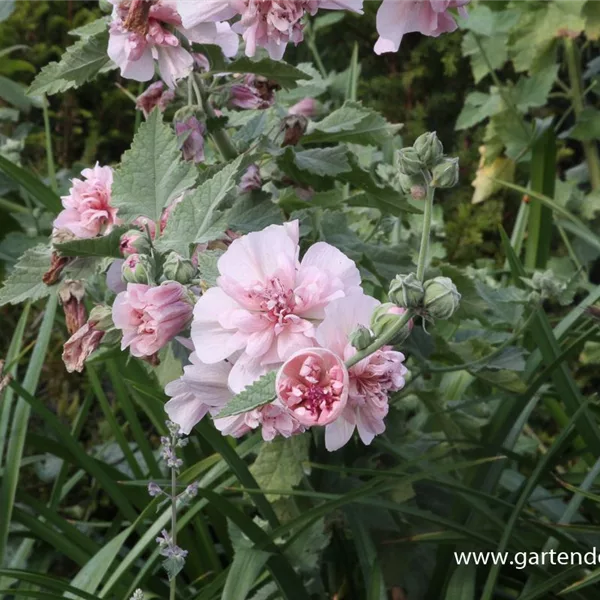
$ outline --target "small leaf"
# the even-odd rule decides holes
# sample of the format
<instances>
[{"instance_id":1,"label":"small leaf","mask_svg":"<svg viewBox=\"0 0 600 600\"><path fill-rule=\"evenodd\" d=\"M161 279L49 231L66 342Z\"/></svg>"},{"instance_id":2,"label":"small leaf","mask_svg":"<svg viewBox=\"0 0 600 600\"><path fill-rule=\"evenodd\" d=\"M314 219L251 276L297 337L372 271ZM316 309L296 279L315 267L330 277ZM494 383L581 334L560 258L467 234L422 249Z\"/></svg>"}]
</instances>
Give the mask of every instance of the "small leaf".
<instances>
[{"instance_id":1,"label":"small leaf","mask_svg":"<svg viewBox=\"0 0 600 600\"><path fill-rule=\"evenodd\" d=\"M79 257L102 257L123 258L119 248L121 236L128 230L128 226L122 226L114 229L108 234L103 236L87 239L78 239L59 244L53 245L59 253L64 256Z\"/></svg>"},{"instance_id":2,"label":"small leaf","mask_svg":"<svg viewBox=\"0 0 600 600\"><path fill-rule=\"evenodd\" d=\"M600 111L591 107L585 107L577 117L576 123L572 130L569 132L568 137L580 141L585 141L597 139L600 139Z\"/></svg>"},{"instance_id":3,"label":"small leaf","mask_svg":"<svg viewBox=\"0 0 600 600\"><path fill-rule=\"evenodd\" d=\"M162 564L167 574L169 581L175 578L181 571L185 565L185 561L184 557L179 556L175 555L177 556L172 556L164 560Z\"/></svg>"},{"instance_id":4,"label":"small leaf","mask_svg":"<svg viewBox=\"0 0 600 600\"><path fill-rule=\"evenodd\" d=\"M258 61L254 61L247 57L243 57L226 66L223 71L229 73L250 73L267 77L268 79L276 82L284 88L289 89L295 88L298 80L310 79L311 77L299 69L282 61L276 61L266 58Z\"/></svg>"},{"instance_id":5,"label":"small leaf","mask_svg":"<svg viewBox=\"0 0 600 600\"><path fill-rule=\"evenodd\" d=\"M45 245L39 245L26 251L18 262L0 290L0 306L7 304L17 304L29 300L35 301L50 294L51 288L44 284L42 280L43 275L47 272L50 266L51 249Z\"/></svg>"},{"instance_id":6,"label":"small leaf","mask_svg":"<svg viewBox=\"0 0 600 600\"><path fill-rule=\"evenodd\" d=\"M112 203L119 208L119 217L131 220L143 215L155 221L159 220L163 210L168 204L185 190L193 185L196 177L196 170L194 166L182 160L177 137L171 127L164 123L160 110L154 110L147 120L141 124L135 136L131 147L123 156L120 167L115 171L112 192Z\"/></svg>"},{"instance_id":7,"label":"small leaf","mask_svg":"<svg viewBox=\"0 0 600 600\"><path fill-rule=\"evenodd\" d=\"M33 81L28 91L29 95L53 94L60 93L80 86L93 78L105 67L111 63L107 53L108 37L108 31L99 34L81 39L67 49L61 58L60 62L52 62L43 68Z\"/></svg>"},{"instance_id":8,"label":"small leaf","mask_svg":"<svg viewBox=\"0 0 600 600\"><path fill-rule=\"evenodd\" d=\"M87 38L92 36L97 35L107 30L109 22L110 17L102 17L97 19L86 24L69 31L69 35L82 38Z\"/></svg>"},{"instance_id":9,"label":"small leaf","mask_svg":"<svg viewBox=\"0 0 600 600\"><path fill-rule=\"evenodd\" d=\"M222 250L207 250L198 254L198 264L199 278L209 287L216 286L216 281L219 276L218 266L217 268L218 259L223 255L224 251Z\"/></svg>"},{"instance_id":10,"label":"small leaf","mask_svg":"<svg viewBox=\"0 0 600 600\"><path fill-rule=\"evenodd\" d=\"M332 177L350 170L350 165L348 161L346 147L341 145L330 148L320 148L308 150L296 151L288 147L286 150L286 160L292 160L297 168L303 171L308 171L320 176L330 176Z\"/></svg>"},{"instance_id":11,"label":"small leaf","mask_svg":"<svg viewBox=\"0 0 600 600\"><path fill-rule=\"evenodd\" d=\"M263 376L231 399L225 408L218 414L216 418L222 418L237 415L254 409L271 402L276 398L275 387L276 371L272 371Z\"/></svg>"}]
</instances>

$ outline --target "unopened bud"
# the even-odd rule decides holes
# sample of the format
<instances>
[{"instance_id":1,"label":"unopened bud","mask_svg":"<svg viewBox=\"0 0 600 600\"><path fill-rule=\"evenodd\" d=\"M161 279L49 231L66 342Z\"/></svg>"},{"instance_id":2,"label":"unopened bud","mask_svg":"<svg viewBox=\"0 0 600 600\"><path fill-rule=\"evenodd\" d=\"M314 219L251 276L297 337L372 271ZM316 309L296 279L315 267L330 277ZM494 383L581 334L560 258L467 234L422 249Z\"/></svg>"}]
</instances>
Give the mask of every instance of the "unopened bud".
<instances>
[{"instance_id":1,"label":"unopened bud","mask_svg":"<svg viewBox=\"0 0 600 600\"><path fill-rule=\"evenodd\" d=\"M443 157L443 146L436 134L436 132L428 132L418 137L413 146L422 162L430 169L434 167Z\"/></svg>"},{"instance_id":2,"label":"unopened bud","mask_svg":"<svg viewBox=\"0 0 600 600\"><path fill-rule=\"evenodd\" d=\"M387 332L396 325L406 312L406 309L400 307L390 302L378 306L373 312L371 320L371 327L375 336L379 337ZM391 341L392 345L400 344L408 338L413 327L413 320L409 319Z\"/></svg>"},{"instance_id":3,"label":"unopened bud","mask_svg":"<svg viewBox=\"0 0 600 600\"><path fill-rule=\"evenodd\" d=\"M388 294L391 301L398 306L402 308L417 308L421 306L424 298L424 290L423 285L413 272L407 275L397 275L391 282Z\"/></svg>"},{"instance_id":4,"label":"unopened bud","mask_svg":"<svg viewBox=\"0 0 600 600\"><path fill-rule=\"evenodd\" d=\"M352 346L358 350L363 350L369 346L373 340L372 335L368 328L360 324L355 330L350 333L349 339Z\"/></svg>"},{"instance_id":5,"label":"unopened bud","mask_svg":"<svg viewBox=\"0 0 600 600\"><path fill-rule=\"evenodd\" d=\"M460 302L461 296L451 279L447 277L440 276L425 282L424 287L425 291L424 302L424 307L427 313L431 318L445 320L450 318L457 310Z\"/></svg>"},{"instance_id":6,"label":"unopened bud","mask_svg":"<svg viewBox=\"0 0 600 600\"><path fill-rule=\"evenodd\" d=\"M94 329L106 332L114 328L112 317L112 310L109 306L103 305L96 305L91 310L88 318L88 322L93 325Z\"/></svg>"},{"instance_id":7,"label":"unopened bud","mask_svg":"<svg viewBox=\"0 0 600 600\"><path fill-rule=\"evenodd\" d=\"M459 177L459 162L458 158L445 158L434 167L432 171L432 181L431 186L439 188L449 188L453 187L458 183Z\"/></svg>"},{"instance_id":8,"label":"unopened bud","mask_svg":"<svg viewBox=\"0 0 600 600\"><path fill-rule=\"evenodd\" d=\"M426 196L427 190L425 180L422 173L410 176L402 173L398 173L398 180L401 189L404 194L409 195L416 200L421 200Z\"/></svg>"},{"instance_id":9,"label":"unopened bud","mask_svg":"<svg viewBox=\"0 0 600 600\"><path fill-rule=\"evenodd\" d=\"M130 283L152 284L155 279L155 267L154 262L149 256L138 254L132 254L123 262L122 269L122 277L125 282Z\"/></svg>"},{"instance_id":10,"label":"unopened bud","mask_svg":"<svg viewBox=\"0 0 600 600\"><path fill-rule=\"evenodd\" d=\"M133 254L149 254L151 250L151 245L147 233L142 231L139 229L131 229L121 236L119 248L122 255L127 257Z\"/></svg>"},{"instance_id":11,"label":"unopened bud","mask_svg":"<svg viewBox=\"0 0 600 600\"><path fill-rule=\"evenodd\" d=\"M167 257L163 265L163 275L168 280L176 281L184 285L189 283L193 279L197 272L191 260L183 258L182 256L175 252L171 252Z\"/></svg>"},{"instance_id":12,"label":"unopened bud","mask_svg":"<svg viewBox=\"0 0 600 600\"><path fill-rule=\"evenodd\" d=\"M401 174L411 176L416 175L422 172L424 168L424 165L419 157L419 156L414 148L404 148L398 152L398 167Z\"/></svg>"}]
</instances>

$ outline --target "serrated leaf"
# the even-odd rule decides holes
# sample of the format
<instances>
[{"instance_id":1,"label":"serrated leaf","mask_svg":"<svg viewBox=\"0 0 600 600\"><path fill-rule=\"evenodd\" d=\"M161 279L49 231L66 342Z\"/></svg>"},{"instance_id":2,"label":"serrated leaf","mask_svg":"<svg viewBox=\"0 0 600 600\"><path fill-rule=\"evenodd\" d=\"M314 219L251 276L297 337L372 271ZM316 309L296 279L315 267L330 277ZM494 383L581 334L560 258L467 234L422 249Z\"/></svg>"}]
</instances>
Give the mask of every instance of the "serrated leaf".
<instances>
[{"instance_id":1,"label":"serrated leaf","mask_svg":"<svg viewBox=\"0 0 600 600\"><path fill-rule=\"evenodd\" d=\"M250 469L260 488L266 490L292 491L294 487L300 483L304 474L303 462L307 461L309 457L310 436L301 435L289 438L277 437L272 441L262 445L256 460ZM280 498L285 494L268 494L267 499L271 502Z\"/></svg>"},{"instance_id":2,"label":"serrated leaf","mask_svg":"<svg viewBox=\"0 0 600 600\"><path fill-rule=\"evenodd\" d=\"M129 229L128 226L120 226L112 230L109 234L95 238L83 239L78 239L59 244L53 245L62 256L81 257L102 257L123 258L119 248L121 236Z\"/></svg>"},{"instance_id":3,"label":"serrated leaf","mask_svg":"<svg viewBox=\"0 0 600 600\"><path fill-rule=\"evenodd\" d=\"M252 60L247 57L243 57L226 66L223 72L234 73L250 73L267 77L268 79L276 82L284 88L289 89L295 88L298 80L310 79L310 76L299 69L283 61L276 61L266 58L256 61Z\"/></svg>"},{"instance_id":4,"label":"serrated leaf","mask_svg":"<svg viewBox=\"0 0 600 600\"><path fill-rule=\"evenodd\" d=\"M69 35L82 38L87 38L91 36L97 35L107 30L109 21L109 17L102 17L86 24L69 31Z\"/></svg>"},{"instance_id":5,"label":"serrated leaf","mask_svg":"<svg viewBox=\"0 0 600 600\"><path fill-rule=\"evenodd\" d=\"M226 228L225 215L218 209L227 195L236 185L239 177L250 161L249 157L241 155L216 173L191 193L186 196L175 208L169 219L163 235L158 244L161 248L180 249L191 243L203 243L219 237Z\"/></svg>"},{"instance_id":6,"label":"serrated leaf","mask_svg":"<svg viewBox=\"0 0 600 600\"><path fill-rule=\"evenodd\" d=\"M347 148L341 145L329 148L318 148L309 150L295 151L289 147L286 149L286 153L294 162L299 169L313 173L320 176L334 176L349 171L350 167L347 156Z\"/></svg>"},{"instance_id":7,"label":"serrated leaf","mask_svg":"<svg viewBox=\"0 0 600 600\"><path fill-rule=\"evenodd\" d=\"M284 222L284 215L279 205L273 202L270 194L259 192L252 192L239 198L227 214L228 227L233 230L248 233L252 231L259 231L272 224L280 224Z\"/></svg>"},{"instance_id":8,"label":"serrated leaf","mask_svg":"<svg viewBox=\"0 0 600 600\"><path fill-rule=\"evenodd\" d=\"M198 265L199 277L208 287L212 287L216 285L216 281L219 276L219 272L217 266L218 260L224 252L223 250L207 250L198 254Z\"/></svg>"},{"instance_id":9,"label":"serrated leaf","mask_svg":"<svg viewBox=\"0 0 600 600\"><path fill-rule=\"evenodd\" d=\"M171 127L165 123L159 110L154 110L146 121L141 124L130 148L123 156L121 164L115 172L112 190L112 202L119 210L120 218L131 221L141 215L156 221L160 219L163 209L175 198L194 184L196 173L195 166L182 160L177 137Z\"/></svg>"},{"instance_id":10,"label":"serrated leaf","mask_svg":"<svg viewBox=\"0 0 600 600\"><path fill-rule=\"evenodd\" d=\"M466 129L490 117L503 111L506 107L497 91L493 91L490 95L479 92L472 92L466 97L464 105L455 126L456 130Z\"/></svg>"},{"instance_id":11,"label":"serrated leaf","mask_svg":"<svg viewBox=\"0 0 600 600\"><path fill-rule=\"evenodd\" d=\"M17 263L0 290L0 306L7 304L17 304L29 300L35 301L50 294L51 288L43 283L42 278L50 267L51 251L47 245L39 245L26 251Z\"/></svg>"},{"instance_id":12,"label":"serrated leaf","mask_svg":"<svg viewBox=\"0 0 600 600\"><path fill-rule=\"evenodd\" d=\"M260 378L231 399L223 410L218 414L216 418L222 418L237 415L254 409L271 402L275 399L275 385L276 371L271 371Z\"/></svg>"},{"instance_id":13,"label":"serrated leaf","mask_svg":"<svg viewBox=\"0 0 600 600\"><path fill-rule=\"evenodd\" d=\"M33 81L28 91L29 95L38 95L45 94L50 95L63 92L80 86L94 77L111 62L107 54L108 36L108 31L96 35L81 39L67 49L59 62L53 62L44 67Z\"/></svg>"},{"instance_id":14,"label":"serrated leaf","mask_svg":"<svg viewBox=\"0 0 600 600\"><path fill-rule=\"evenodd\" d=\"M559 67L558 65L552 65L537 72L530 77L522 76L517 83L511 93L518 109L525 112L530 108L545 106L549 94L556 80Z\"/></svg>"},{"instance_id":15,"label":"serrated leaf","mask_svg":"<svg viewBox=\"0 0 600 600\"><path fill-rule=\"evenodd\" d=\"M339 109L334 111L321 121L312 124L308 132L302 139L303 144L330 142L343 142L379 146L389 140L402 126L390 124L382 115L370 109L363 107L360 102L348 101Z\"/></svg>"}]
</instances>

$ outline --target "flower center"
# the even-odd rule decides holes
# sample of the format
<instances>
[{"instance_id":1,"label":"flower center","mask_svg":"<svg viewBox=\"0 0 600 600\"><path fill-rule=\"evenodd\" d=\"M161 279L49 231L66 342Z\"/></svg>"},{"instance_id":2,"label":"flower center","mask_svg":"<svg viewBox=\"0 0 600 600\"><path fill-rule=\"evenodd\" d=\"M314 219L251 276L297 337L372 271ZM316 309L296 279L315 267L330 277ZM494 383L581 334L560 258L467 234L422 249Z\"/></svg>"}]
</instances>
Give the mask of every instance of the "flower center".
<instances>
[{"instance_id":1,"label":"flower center","mask_svg":"<svg viewBox=\"0 0 600 600\"><path fill-rule=\"evenodd\" d=\"M265 312L271 321L282 323L287 316L293 313L296 305L294 294L292 290L286 289L278 278L273 278L268 281L266 285L256 290L256 295L260 302L260 309Z\"/></svg>"}]
</instances>

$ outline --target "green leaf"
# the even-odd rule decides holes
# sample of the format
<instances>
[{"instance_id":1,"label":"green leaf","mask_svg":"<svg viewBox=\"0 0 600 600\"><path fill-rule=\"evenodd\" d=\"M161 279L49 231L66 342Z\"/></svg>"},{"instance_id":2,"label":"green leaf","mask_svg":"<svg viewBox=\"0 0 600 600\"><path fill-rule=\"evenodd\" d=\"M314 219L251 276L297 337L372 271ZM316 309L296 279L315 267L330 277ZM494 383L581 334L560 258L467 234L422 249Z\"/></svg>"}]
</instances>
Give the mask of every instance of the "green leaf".
<instances>
[{"instance_id":1,"label":"green leaf","mask_svg":"<svg viewBox=\"0 0 600 600\"><path fill-rule=\"evenodd\" d=\"M210 287L216 286L216 280L219 276L217 265L219 258L223 255L224 251L222 250L207 250L198 254L198 265L199 277L204 283Z\"/></svg>"},{"instance_id":2,"label":"green leaf","mask_svg":"<svg viewBox=\"0 0 600 600\"><path fill-rule=\"evenodd\" d=\"M511 93L514 101L518 109L525 112L530 108L545 106L548 96L556 80L559 66L557 65L552 65L537 72L529 77L522 76L517 83Z\"/></svg>"},{"instance_id":3,"label":"green leaf","mask_svg":"<svg viewBox=\"0 0 600 600\"><path fill-rule=\"evenodd\" d=\"M228 193L232 191L236 185L239 177L248 165L249 158L241 155L216 173L195 190L187 195L175 208L169 219L163 235L158 244L161 248L178 249L182 250L191 243L203 243L220 237L226 228L225 214L218 209Z\"/></svg>"},{"instance_id":4,"label":"green leaf","mask_svg":"<svg viewBox=\"0 0 600 600\"><path fill-rule=\"evenodd\" d=\"M108 37L108 32L104 31L96 35L81 39L67 49L59 62L52 62L43 68L33 81L28 91L29 95L54 94L64 92L70 89L78 87L94 78L103 68L111 64L107 53Z\"/></svg>"},{"instance_id":5,"label":"green leaf","mask_svg":"<svg viewBox=\"0 0 600 600\"><path fill-rule=\"evenodd\" d=\"M259 231L272 224L280 224L284 222L285 218L280 206L272 201L270 194L259 192L253 192L239 198L227 214L228 227L233 230L248 233L252 231Z\"/></svg>"},{"instance_id":6,"label":"green leaf","mask_svg":"<svg viewBox=\"0 0 600 600\"><path fill-rule=\"evenodd\" d=\"M348 152L345 146L341 145L329 148L321 148L297 151L290 147L286 148L283 160L293 164L296 168L305 171L321 176L328 176L333 177L341 173L348 172L350 168L347 155Z\"/></svg>"},{"instance_id":7,"label":"green leaf","mask_svg":"<svg viewBox=\"0 0 600 600\"><path fill-rule=\"evenodd\" d=\"M3 76L0 76L0 98L24 112L28 112L34 100L26 95L25 89L22 85Z\"/></svg>"},{"instance_id":8,"label":"green leaf","mask_svg":"<svg viewBox=\"0 0 600 600\"><path fill-rule=\"evenodd\" d=\"M222 418L237 415L254 409L271 402L275 399L275 385L276 371L272 371L263 376L231 399L225 408L218 414L217 418Z\"/></svg>"},{"instance_id":9,"label":"green leaf","mask_svg":"<svg viewBox=\"0 0 600 600\"><path fill-rule=\"evenodd\" d=\"M12 13L15 9L16 5L16 0L4 0L0 5L0 22L5 21Z\"/></svg>"},{"instance_id":10,"label":"green leaf","mask_svg":"<svg viewBox=\"0 0 600 600\"><path fill-rule=\"evenodd\" d=\"M237 600L246 599L257 578L265 566L267 561L271 555L270 553L252 548L240 548L236 550L233 561L230 567L225 586L221 596L221 600Z\"/></svg>"},{"instance_id":11,"label":"green leaf","mask_svg":"<svg viewBox=\"0 0 600 600\"><path fill-rule=\"evenodd\" d=\"M581 141L600 139L600 111L591 107L585 107L577 117L576 123L572 130L569 133L567 137Z\"/></svg>"},{"instance_id":12,"label":"green leaf","mask_svg":"<svg viewBox=\"0 0 600 600\"><path fill-rule=\"evenodd\" d=\"M110 18L111 17L102 17L69 31L69 35L82 38L87 38L91 36L97 35L107 30Z\"/></svg>"},{"instance_id":13,"label":"green leaf","mask_svg":"<svg viewBox=\"0 0 600 600\"><path fill-rule=\"evenodd\" d=\"M446 590L445 600L475 600L476 596L476 569L475 565L458 565L452 574Z\"/></svg>"},{"instance_id":14,"label":"green leaf","mask_svg":"<svg viewBox=\"0 0 600 600\"><path fill-rule=\"evenodd\" d=\"M370 109L363 107L360 102L346 101L341 108L331 113L322 121L312 124L308 132L302 139L303 144L330 142L343 142L379 146L390 140L393 136L402 126L388 123L382 115Z\"/></svg>"},{"instance_id":15,"label":"green leaf","mask_svg":"<svg viewBox=\"0 0 600 600\"><path fill-rule=\"evenodd\" d=\"M20 259L0 290L0 306L7 304L17 304L29 300L34 301L49 295L51 291L50 287L43 283L42 278L50 267L51 249L45 245L39 245L26 251Z\"/></svg>"},{"instance_id":16,"label":"green leaf","mask_svg":"<svg viewBox=\"0 0 600 600\"><path fill-rule=\"evenodd\" d=\"M486 94L479 92L472 92L467 95L464 106L458 118L455 128L457 130L467 129L488 118L503 111L505 106L497 90L493 90L491 94Z\"/></svg>"},{"instance_id":17,"label":"green leaf","mask_svg":"<svg viewBox=\"0 0 600 600\"><path fill-rule=\"evenodd\" d=\"M259 452L256 460L250 469L261 489L283 491L287 490L291 491L302 479L304 475L304 468L302 463L309 460L310 436L293 436L289 438L277 437L272 441L264 443ZM280 498L282 494L267 494L267 499L272 502Z\"/></svg>"},{"instance_id":18,"label":"green leaf","mask_svg":"<svg viewBox=\"0 0 600 600\"><path fill-rule=\"evenodd\" d=\"M135 136L131 147L123 156L120 167L115 171L112 192L112 202L119 210L119 216L123 219L132 221L139 216L144 216L155 221L159 220L163 210L168 204L185 190L192 186L196 177L196 170L193 165L182 160L177 138L171 127L165 123L159 110L154 110L147 120L141 124Z\"/></svg>"},{"instance_id":19,"label":"green leaf","mask_svg":"<svg viewBox=\"0 0 600 600\"><path fill-rule=\"evenodd\" d=\"M223 71L229 73L250 73L267 77L268 79L276 82L284 88L289 89L295 88L298 80L310 79L311 77L299 69L282 61L276 61L266 58L256 61L252 60L247 57L243 57L229 64Z\"/></svg>"},{"instance_id":20,"label":"green leaf","mask_svg":"<svg viewBox=\"0 0 600 600\"><path fill-rule=\"evenodd\" d=\"M113 229L109 234L94 238L73 240L59 244L54 244L55 249L63 256L78 257L102 257L123 258L119 248L121 236L128 230L128 226L121 226Z\"/></svg>"},{"instance_id":21,"label":"green leaf","mask_svg":"<svg viewBox=\"0 0 600 600\"><path fill-rule=\"evenodd\" d=\"M486 56L483 55L475 37L472 33L468 33L463 39L462 46L462 54L470 58L473 76L476 83L483 79L490 71L490 66L495 70L499 69L508 61L507 34L502 34L480 39L480 43Z\"/></svg>"}]
</instances>

